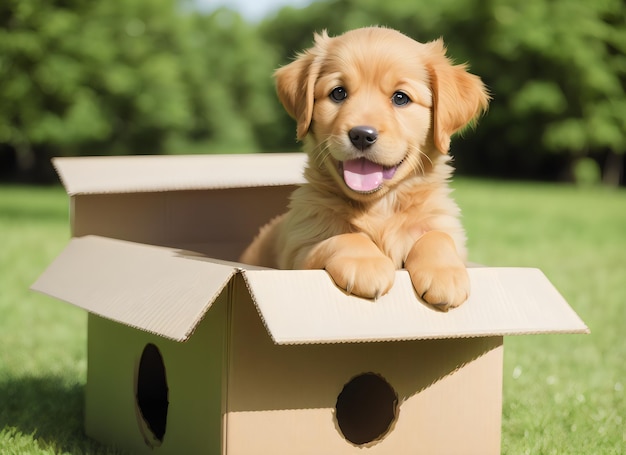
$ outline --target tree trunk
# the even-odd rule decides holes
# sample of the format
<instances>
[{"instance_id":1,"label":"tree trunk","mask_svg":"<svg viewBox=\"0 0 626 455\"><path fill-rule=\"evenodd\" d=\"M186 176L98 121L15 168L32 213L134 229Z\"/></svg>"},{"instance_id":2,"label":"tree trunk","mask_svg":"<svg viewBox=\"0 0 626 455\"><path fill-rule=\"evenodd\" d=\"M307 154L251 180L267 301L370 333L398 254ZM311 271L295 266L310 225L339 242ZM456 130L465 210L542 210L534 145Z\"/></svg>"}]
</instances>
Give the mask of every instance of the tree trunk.
<instances>
[{"instance_id":1,"label":"tree trunk","mask_svg":"<svg viewBox=\"0 0 626 455\"><path fill-rule=\"evenodd\" d=\"M612 187L618 187L622 183L624 174L624 153L617 153L611 150L608 154L604 164L603 175L603 183Z\"/></svg>"}]
</instances>

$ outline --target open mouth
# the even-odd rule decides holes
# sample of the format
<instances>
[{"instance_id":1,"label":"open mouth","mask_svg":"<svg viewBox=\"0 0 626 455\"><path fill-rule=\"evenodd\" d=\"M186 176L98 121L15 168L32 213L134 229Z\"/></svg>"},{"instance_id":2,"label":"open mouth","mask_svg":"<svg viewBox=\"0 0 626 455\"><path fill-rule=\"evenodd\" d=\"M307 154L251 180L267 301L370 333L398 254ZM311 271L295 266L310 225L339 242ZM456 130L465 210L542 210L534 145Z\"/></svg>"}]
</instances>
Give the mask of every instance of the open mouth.
<instances>
[{"instance_id":1,"label":"open mouth","mask_svg":"<svg viewBox=\"0 0 626 455\"><path fill-rule=\"evenodd\" d=\"M393 166L385 166L368 160L364 158L348 160L339 163L340 171L347 186L354 191L361 193L371 193L380 189L385 181L392 179L396 172L397 168L401 165L403 160Z\"/></svg>"}]
</instances>

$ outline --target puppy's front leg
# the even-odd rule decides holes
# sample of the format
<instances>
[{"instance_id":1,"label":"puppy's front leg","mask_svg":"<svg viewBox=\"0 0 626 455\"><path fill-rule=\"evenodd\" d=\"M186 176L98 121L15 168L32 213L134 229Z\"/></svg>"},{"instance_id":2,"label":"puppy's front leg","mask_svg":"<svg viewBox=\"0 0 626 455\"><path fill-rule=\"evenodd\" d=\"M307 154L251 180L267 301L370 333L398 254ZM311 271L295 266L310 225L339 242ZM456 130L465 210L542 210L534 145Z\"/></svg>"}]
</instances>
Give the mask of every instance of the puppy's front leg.
<instances>
[{"instance_id":1,"label":"puppy's front leg","mask_svg":"<svg viewBox=\"0 0 626 455\"><path fill-rule=\"evenodd\" d=\"M413 285L417 293L424 301L445 311L452 307L457 307L467 300L470 290L469 277L465 265L457 253L454 242L448 234L437 231L431 231L426 233L416 241L409 253L405 262L405 268L409 271Z\"/></svg>"},{"instance_id":2,"label":"puppy's front leg","mask_svg":"<svg viewBox=\"0 0 626 455\"><path fill-rule=\"evenodd\" d=\"M357 233L348 233L334 236L315 245L308 253L301 268L312 269L326 269L337 285L352 294L362 297L375 299L389 291L394 281L396 268L393 263L366 235Z\"/></svg>"}]
</instances>

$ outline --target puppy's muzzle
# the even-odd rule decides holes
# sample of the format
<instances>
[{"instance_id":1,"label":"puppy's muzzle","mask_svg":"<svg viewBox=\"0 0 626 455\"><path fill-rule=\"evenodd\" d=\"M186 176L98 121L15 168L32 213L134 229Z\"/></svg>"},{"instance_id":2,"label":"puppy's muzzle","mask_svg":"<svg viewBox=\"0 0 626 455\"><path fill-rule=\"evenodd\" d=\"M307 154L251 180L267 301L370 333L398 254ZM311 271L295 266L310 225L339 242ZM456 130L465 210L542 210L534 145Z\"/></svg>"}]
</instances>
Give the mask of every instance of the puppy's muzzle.
<instances>
[{"instance_id":1,"label":"puppy's muzzle","mask_svg":"<svg viewBox=\"0 0 626 455\"><path fill-rule=\"evenodd\" d=\"M378 132L375 127L367 126L355 126L349 130L348 134L351 142L356 148L362 151L373 145L376 141L378 137Z\"/></svg>"}]
</instances>

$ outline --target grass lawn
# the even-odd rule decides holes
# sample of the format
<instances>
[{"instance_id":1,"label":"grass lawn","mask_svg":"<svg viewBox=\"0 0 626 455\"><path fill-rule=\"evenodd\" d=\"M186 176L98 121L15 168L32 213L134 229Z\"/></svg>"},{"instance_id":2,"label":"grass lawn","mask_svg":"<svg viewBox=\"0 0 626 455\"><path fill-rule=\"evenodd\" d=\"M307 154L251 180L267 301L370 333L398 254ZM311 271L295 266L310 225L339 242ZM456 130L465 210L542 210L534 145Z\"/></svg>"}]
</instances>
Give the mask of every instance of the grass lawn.
<instances>
[{"instance_id":1,"label":"grass lawn","mask_svg":"<svg viewBox=\"0 0 626 455\"><path fill-rule=\"evenodd\" d=\"M626 192L541 184L509 183L459 179L454 194L462 208L469 239L471 261L497 266L529 266L541 268L590 327L592 335L548 335L506 338L505 345L504 397L502 453L507 454L626 454L626 341ZM85 437L82 431L82 389L86 376L86 314L81 310L27 290L29 286L61 250L69 238L67 199L61 188L0 187L0 369L0 454L107 454L115 452Z\"/></svg>"}]
</instances>

